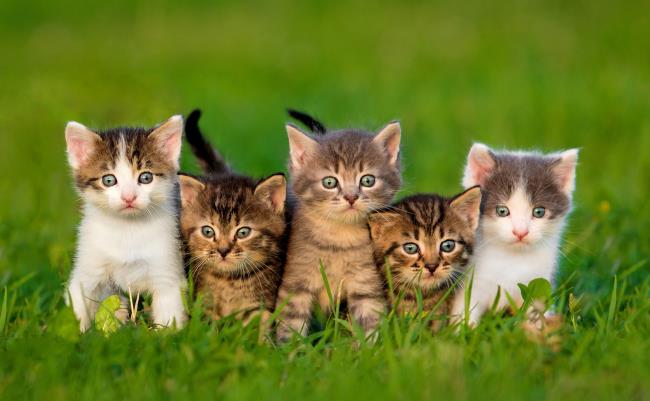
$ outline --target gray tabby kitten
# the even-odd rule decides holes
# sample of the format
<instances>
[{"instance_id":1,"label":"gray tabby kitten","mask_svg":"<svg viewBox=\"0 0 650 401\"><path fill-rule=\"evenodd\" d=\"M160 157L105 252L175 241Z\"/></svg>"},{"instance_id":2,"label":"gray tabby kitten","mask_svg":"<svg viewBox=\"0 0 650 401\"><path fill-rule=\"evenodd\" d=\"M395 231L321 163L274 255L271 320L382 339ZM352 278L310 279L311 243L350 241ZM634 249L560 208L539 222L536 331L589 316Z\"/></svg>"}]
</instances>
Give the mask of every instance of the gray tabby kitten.
<instances>
[{"instance_id":1,"label":"gray tabby kitten","mask_svg":"<svg viewBox=\"0 0 650 401\"><path fill-rule=\"evenodd\" d=\"M401 130L398 122L389 123L376 136L363 131L350 129L328 132L325 136L311 137L292 125L286 127L289 139L291 184L295 202L285 270L276 305L282 308L277 334L278 341L287 341L294 332L306 335L314 302L318 302L325 311L329 310L330 304L320 269L322 263L335 299L347 302L349 312L367 333L374 329L381 313L385 310L382 276L375 267L367 220L369 212L388 205L401 184L399 153Z\"/></svg>"}]
</instances>

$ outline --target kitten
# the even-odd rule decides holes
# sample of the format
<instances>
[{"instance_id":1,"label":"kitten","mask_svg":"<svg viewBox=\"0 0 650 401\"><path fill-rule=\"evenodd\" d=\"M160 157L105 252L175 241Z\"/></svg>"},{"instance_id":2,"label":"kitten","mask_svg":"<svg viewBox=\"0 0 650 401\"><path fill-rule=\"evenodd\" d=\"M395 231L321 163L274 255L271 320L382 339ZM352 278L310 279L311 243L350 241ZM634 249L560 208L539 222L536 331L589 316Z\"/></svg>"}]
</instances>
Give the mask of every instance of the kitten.
<instances>
[{"instance_id":1,"label":"kitten","mask_svg":"<svg viewBox=\"0 0 650 401\"><path fill-rule=\"evenodd\" d=\"M518 304L523 303L517 283L527 283L536 278L544 278L552 282L557 268L560 242L567 215L571 209L578 153L577 149L547 155L531 152L496 152L481 144L474 144L470 151L463 181L465 187L480 185L484 191L483 207L474 259L475 264L468 318L470 325L475 325L494 302L497 293L501 291L498 308L503 309L509 305L505 291ZM465 307L464 291L458 291L452 312L456 316L463 316Z\"/></svg>"},{"instance_id":2,"label":"kitten","mask_svg":"<svg viewBox=\"0 0 650 401\"><path fill-rule=\"evenodd\" d=\"M397 313L402 314L415 314L418 310L418 291L421 295L423 311L428 312L438 305L436 313L441 316L448 315L454 289L464 272L473 252L474 238L480 215L481 191L479 187L473 187L451 198L444 198L434 194L416 195L405 198L388 208L371 213L369 217L369 223L373 244L375 261L380 271L385 271L386 264L390 269L393 292L387 296L395 303L397 299ZM431 321L433 330L437 330L442 323L441 319ZM389 285L385 285L385 290L390 291Z\"/></svg>"},{"instance_id":3,"label":"kitten","mask_svg":"<svg viewBox=\"0 0 650 401\"><path fill-rule=\"evenodd\" d=\"M381 276L374 264L367 220L370 211L387 206L400 186L399 148L401 132L399 122L389 124L375 136L359 130L342 130L314 138L287 124L290 152L290 169L295 206L284 274L278 297L277 307L282 307L277 333L278 341L287 341L294 331L306 335L314 301L318 302L326 312L330 305L320 268L322 263L335 300L347 301L348 311L367 333L373 330L385 308Z\"/></svg>"},{"instance_id":4,"label":"kitten","mask_svg":"<svg viewBox=\"0 0 650 401\"><path fill-rule=\"evenodd\" d=\"M261 311L264 322L274 307L284 260L285 242L285 206L286 182L283 174L279 173L259 181L232 173L228 167L203 136L198 127L200 113L197 109L188 118L186 126L187 138L204 171L210 175L203 177L180 175L182 200L181 226L184 239L193 265L193 271L198 291L203 294L209 316L216 319L229 315L235 315L247 322Z\"/></svg>"},{"instance_id":5,"label":"kitten","mask_svg":"<svg viewBox=\"0 0 650 401\"><path fill-rule=\"evenodd\" d=\"M102 131L93 131L76 122L68 123L65 131L68 159L78 191L83 200L83 216L79 228L76 258L67 289L76 316L79 320L81 332L88 329L102 300L112 294L150 292L153 297L152 307L154 324L165 326L171 325L182 326L186 319L182 296L186 283L180 249L178 222L178 180L177 175L183 128L183 117L175 116L153 129L135 128L119 128Z\"/></svg>"}]
</instances>

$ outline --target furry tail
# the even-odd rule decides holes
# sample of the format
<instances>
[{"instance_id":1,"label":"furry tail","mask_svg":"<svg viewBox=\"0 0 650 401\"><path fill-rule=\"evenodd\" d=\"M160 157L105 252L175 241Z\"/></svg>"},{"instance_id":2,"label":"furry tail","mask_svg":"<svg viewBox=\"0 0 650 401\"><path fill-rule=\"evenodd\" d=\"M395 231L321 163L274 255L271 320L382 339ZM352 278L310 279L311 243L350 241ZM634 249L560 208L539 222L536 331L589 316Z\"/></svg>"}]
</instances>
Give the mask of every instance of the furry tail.
<instances>
[{"instance_id":1,"label":"furry tail","mask_svg":"<svg viewBox=\"0 0 650 401\"><path fill-rule=\"evenodd\" d=\"M323 123L322 123L308 114L292 109L287 109L289 116L305 125L312 133L321 135L325 134L327 130Z\"/></svg>"},{"instance_id":2,"label":"furry tail","mask_svg":"<svg viewBox=\"0 0 650 401\"><path fill-rule=\"evenodd\" d=\"M192 152L196 157L200 166L204 173L209 174L219 174L229 172L229 167L222 157L203 135L199 129L198 122L201 116L201 110L195 109L186 117L185 128L186 138L191 148Z\"/></svg>"}]
</instances>

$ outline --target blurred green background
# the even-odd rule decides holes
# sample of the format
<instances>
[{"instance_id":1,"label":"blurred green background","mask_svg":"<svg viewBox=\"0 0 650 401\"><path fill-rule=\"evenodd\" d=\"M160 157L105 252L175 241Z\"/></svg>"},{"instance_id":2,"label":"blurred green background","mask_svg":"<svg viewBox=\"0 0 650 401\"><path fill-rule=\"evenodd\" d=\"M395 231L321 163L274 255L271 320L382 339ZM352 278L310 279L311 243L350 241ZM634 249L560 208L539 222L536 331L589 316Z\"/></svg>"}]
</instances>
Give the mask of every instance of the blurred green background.
<instances>
[{"instance_id":1,"label":"blurred green background","mask_svg":"<svg viewBox=\"0 0 650 401\"><path fill-rule=\"evenodd\" d=\"M622 381L600 381L608 390L596 394L628 395L647 400L648 358L648 250L650 158L650 7L646 1L448 1L255 2L167 1L152 3L128 1L89 2L0 0L0 288L6 287L15 300L4 328L2 350L7 356L0 372L0 394L26 386L34 396L40 390L56 398L94 394L82 375L69 389L65 370L87 365L69 361L55 379L44 380L58 364L45 352L59 343L47 337L48 319L61 308L61 292L73 254L78 206L65 157L64 126L71 119L98 129L120 125L151 125L199 106L204 112L202 127L237 170L260 177L286 168L287 144L284 129L286 106L308 111L333 128L356 126L374 130L393 119L400 119L403 129L404 194L420 191L451 193L458 191L465 155L474 140L499 148L535 148L545 151L581 147L574 212L568 227L561 274L592 311L591 324L598 327L598 310L611 300L613 275L625 275L627 289L614 304L623 311L630 307L643 318L636 327L584 347L608 354L607 342L630 336L637 348L611 363L633 362L626 375L636 386L630 394ZM559 386L570 394L571 387L553 374L493 393L501 399L518 396L520 390L535 399L549 398ZM382 395L396 398L432 395L422 371L405 393L399 390L410 383L407 377ZM256 373L243 370L238 377L217 375L215 392L235 399L225 383L249 380ZM30 370L29 355L39 349L44 366L23 383L17 366ZM327 388L300 386L283 377L291 393L327 397ZM104 356L100 337L65 350ZM594 370L575 384L580 389L590 387L589 377L607 377L592 360ZM473 360L468 367L451 357L449 374L484 365ZM368 372L384 367L386 360L376 357L362 362ZM475 370L476 383L490 383L503 372L489 370L484 377ZM339 379L317 370L322 381L336 387ZM192 158L185 151L182 168L196 172ZM476 389L452 394L459 399L482 393ZM536 368L561 371L553 360ZM285 356L257 350L267 357L282 361ZM418 370L405 359L403 373ZM126 344L136 340L121 334ZM279 383L268 378L269 389ZM485 363L495 356L486 351ZM95 377L95 384L111 382Z\"/></svg>"}]
</instances>

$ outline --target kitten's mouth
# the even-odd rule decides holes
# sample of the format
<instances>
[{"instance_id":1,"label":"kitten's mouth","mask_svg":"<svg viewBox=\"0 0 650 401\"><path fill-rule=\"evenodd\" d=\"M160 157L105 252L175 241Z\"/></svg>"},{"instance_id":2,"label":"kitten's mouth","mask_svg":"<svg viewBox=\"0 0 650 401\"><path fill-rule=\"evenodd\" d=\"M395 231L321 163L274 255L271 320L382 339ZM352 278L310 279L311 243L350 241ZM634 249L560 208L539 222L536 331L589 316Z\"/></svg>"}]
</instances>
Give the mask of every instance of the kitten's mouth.
<instances>
[{"instance_id":1,"label":"kitten's mouth","mask_svg":"<svg viewBox=\"0 0 650 401\"><path fill-rule=\"evenodd\" d=\"M124 206L119 210L125 214L133 214L140 211L141 209L138 207L132 204L128 204Z\"/></svg>"}]
</instances>

